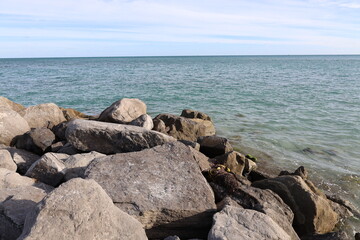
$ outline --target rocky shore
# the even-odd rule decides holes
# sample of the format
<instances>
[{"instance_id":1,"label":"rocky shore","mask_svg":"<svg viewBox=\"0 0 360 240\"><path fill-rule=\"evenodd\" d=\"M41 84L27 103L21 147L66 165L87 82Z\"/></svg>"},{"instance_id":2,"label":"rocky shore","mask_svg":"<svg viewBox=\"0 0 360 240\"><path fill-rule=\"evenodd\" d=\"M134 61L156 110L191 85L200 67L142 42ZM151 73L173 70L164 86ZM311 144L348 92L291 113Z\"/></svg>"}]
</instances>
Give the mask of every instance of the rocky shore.
<instances>
[{"instance_id":1,"label":"rocky shore","mask_svg":"<svg viewBox=\"0 0 360 240\"><path fill-rule=\"evenodd\" d=\"M344 219L353 215L360 216L356 209L348 202L337 196L327 196L309 180L306 169L300 167L293 172L283 171L275 177L257 169L257 158L234 150L227 139L216 135L215 125L207 114L189 109L183 110L180 116L168 114L160 114L154 118L147 115L147 105L138 99L122 99L114 103L97 116L89 116L73 109L66 109L50 103L27 107L15 103L4 97L0 97L0 240L29 239L164 239L168 240L189 239L230 240L236 239L253 240L265 239L282 240L360 239L360 234L350 236L341 230L341 224Z\"/></svg>"}]
</instances>

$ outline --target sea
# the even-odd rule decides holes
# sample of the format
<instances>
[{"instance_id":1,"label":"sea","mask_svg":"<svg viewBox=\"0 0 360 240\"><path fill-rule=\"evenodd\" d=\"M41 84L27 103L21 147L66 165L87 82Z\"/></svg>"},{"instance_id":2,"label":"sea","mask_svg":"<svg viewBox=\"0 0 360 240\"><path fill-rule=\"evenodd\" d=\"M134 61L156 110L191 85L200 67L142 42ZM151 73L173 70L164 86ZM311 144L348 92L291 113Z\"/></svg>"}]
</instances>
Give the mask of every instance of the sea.
<instances>
[{"instance_id":1,"label":"sea","mask_svg":"<svg viewBox=\"0 0 360 240\"><path fill-rule=\"evenodd\" d=\"M360 55L330 55L328 56L201 56L167 57L115 57L93 58L54 58L0 59L0 95L27 106L50 102L66 108L73 108L88 114L96 115L114 102L122 98L138 98L146 103L149 114L153 117L160 113L168 113L180 115L183 109L193 109L207 113L212 118L217 130L217 135L228 138L237 151L255 156L258 160L259 169L277 174L282 170L293 171L301 165L308 170L310 178L326 194L336 194L349 201L360 210ZM360 231L360 223L359 216L355 216L340 226L351 232Z\"/></svg>"}]
</instances>

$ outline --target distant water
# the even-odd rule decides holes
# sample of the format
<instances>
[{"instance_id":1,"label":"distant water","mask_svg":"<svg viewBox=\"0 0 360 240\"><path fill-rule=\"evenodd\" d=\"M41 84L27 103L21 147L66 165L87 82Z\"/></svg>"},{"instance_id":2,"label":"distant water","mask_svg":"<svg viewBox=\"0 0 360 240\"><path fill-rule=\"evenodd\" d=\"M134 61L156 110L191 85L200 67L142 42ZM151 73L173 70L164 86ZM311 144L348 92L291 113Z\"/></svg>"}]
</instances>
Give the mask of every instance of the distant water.
<instances>
[{"instance_id":1,"label":"distant water","mask_svg":"<svg viewBox=\"0 0 360 240\"><path fill-rule=\"evenodd\" d=\"M74 108L90 114L98 114L113 102L124 97L139 98L147 104L149 113L154 117L159 113L169 113L180 114L182 109L189 108L205 112L213 118L219 135L229 138L237 149L257 156L263 166L276 172L281 169L294 170L303 164L310 172L310 177L326 192L333 191L360 206L360 56L235 56L233 57L144 57L122 58L75 58L45 59L0 59L0 95L27 106L50 102L54 102L60 106ZM360 232L360 222L353 218L352 225Z\"/></svg>"}]
</instances>

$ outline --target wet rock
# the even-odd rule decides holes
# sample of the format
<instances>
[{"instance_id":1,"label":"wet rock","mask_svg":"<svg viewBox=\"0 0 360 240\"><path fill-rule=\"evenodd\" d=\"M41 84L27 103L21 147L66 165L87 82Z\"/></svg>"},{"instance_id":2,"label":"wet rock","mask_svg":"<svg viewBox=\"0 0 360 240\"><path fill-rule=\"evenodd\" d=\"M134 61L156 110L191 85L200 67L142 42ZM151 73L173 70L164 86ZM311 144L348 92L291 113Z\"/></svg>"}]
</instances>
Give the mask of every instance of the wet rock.
<instances>
[{"instance_id":1,"label":"wet rock","mask_svg":"<svg viewBox=\"0 0 360 240\"><path fill-rule=\"evenodd\" d=\"M15 137L23 134L30 130L29 124L27 122L24 118L15 111L7 107L1 106L0 107L0 144L4 144L8 146L10 145L12 141Z\"/></svg>"},{"instance_id":2,"label":"wet rock","mask_svg":"<svg viewBox=\"0 0 360 240\"><path fill-rule=\"evenodd\" d=\"M36 154L41 155L47 151L50 150L50 147L55 140L55 136L53 132L47 128L33 128L28 132L24 134L21 136L16 137L15 144L13 144L17 147L15 148L22 149L32 152Z\"/></svg>"},{"instance_id":3,"label":"wet rock","mask_svg":"<svg viewBox=\"0 0 360 240\"><path fill-rule=\"evenodd\" d=\"M356 233L355 236L355 240L360 240L360 233Z\"/></svg>"},{"instance_id":4,"label":"wet rock","mask_svg":"<svg viewBox=\"0 0 360 240\"><path fill-rule=\"evenodd\" d=\"M128 123L139 117L144 114L146 114L146 107L145 103L138 99L134 99L124 98L120 100L115 102L101 113L98 119L99 121L115 123Z\"/></svg>"},{"instance_id":5,"label":"wet rock","mask_svg":"<svg viewBox=\"0 0 360 240\"><path fill-rule=\"evenodd\" d=\"M26 176L34 178L44 183L55 187L59 185L62 181L66 171L66 168L63 161L70 156L66 154L56 153L46 153L30 167L26 173Z\"/></svg>"},{"instance_id":6,"label":"wet rock","mask_svg":"<svg viewBox=\"0 0 360 240\"><path fill-rule=\"evenodd\" d=\"M118 154L97 159L90 164L85 173L85 177L93 179L99 183L109 195L112 199L116 206L135 217L146 227L148 238L162 238L175 234L182 238L206 237L211 225L212 212L216 209L213 192L203 176L191 153L190 148L178 142L174 142L137 152Z\"/></svg>"},{"instance_id":7,"label":"wet rock","mask_svg":"<svg viewBox=\"0 0 360 240\"><path fill-rule=\"evenodd\" d=\"M5 168L12 171L16 171L17 170L17 166L15 162L13 160L11 155L9 151L5 149L0 149L0 168Z\"/></svg>"},{"instance_id":8,"label":"wet rock","mask_svg":"<svg viewBox=\"0 0 360 240\"><path fill-rule=\"evenodd\" d=\"M194 119L195 117L195 119L199 119L211 121L211 119L207 114L197 111L189 109L184 109L181 114L182 118L183 117Z\"/></svg>"},{"instance_id":9,"label":"wet rock","mask_svg":"<svg viewBox=\"0 0 360 240\"><path fill-rule=\"evenodd\" d=\"M34 106L29 107L19 113L23 116L23 117L28 123L31 128L41 128L43 127L52 129L51 128L54 126L62 122L66 121L66 120L61 110L56 104L52 103L45 103L47 104L42 104Z\"/></svg>"},{"instance_id":10,"label":"wet rock","mask_svg":"<svg viewBox=\"0 0 360 240\"><path fill-rule=\"evenodd\" d=\"M138 240L147 239L141 224L138 221L114 206L110 198L100 186L95 181L76 178L65 183L53 191L43 200L28 215L25 221L24 229L19 239L46 239L50 240L69 239L82 239L86 240L91 239L115 239Z\"/></svg>"},{"instance_id":11,"label":"wet rock","mask_svg":"<svg viewBox=\"0 0 360 240\"><path fill-rule=\"evenodd\" d=\"M175 139L171 137L161 133L139 127L127 125L84 120L77 119L70 123L66 131L66 137L69 143L79 150L86 151L95 151L106 154L111 154L115 153L139 151L147 148L151 148L158 145L161 145L167 142L175 141Z\"/></svg>"},{"instance_id":12,"label":"wet rock","mask_svg":"<svg viewBox=\"0 0 360 240\"><path fill-rule=\"evenodd\" d=\"M217 136L203 136L205 137L200 137L196 140L200 145L200 151L210 158L213 158L217 156L222 155L233 150L233 148L228 140L225 138Z\"/></svg>"},{"instance_id":13,"label":"wet rock","mask_svg":"<svg viewBox=\"0 0 360 240\"><path fill-rule=\"evenodd\" d=\"M273 240L291 240L291 237L275 222L271 218L265 214L254 210L237 208L236 207L226 206L223 210L219 212L214 215L214 223L212 228L208 236L209 240L228 239L257 240L262 239Z\"/></svg>"},{"instance_id":14,"label":"wet rock","mask_svg":"<svg viewBox=\"0 0 360 240\"><path fill-rule=\"evenodd\" d=\"M0 108L3 107L8 108L16 112L19 112L25 109L26 108L22 105L14 102L2 96L0 96Z\"/></svg>"},{"instance_id":15,"label":"wet rock","mask_svg":"<svg viewBox=\"0 0 360 240\"><path fill-rule=\"evenodd\" d=\"M153 121L151 117L152 116L146 115L148 114L143 114L129 123L129 125L138 126L138 127L142 127L148 130L152 130L154 126Z\"/></svg>"}]
</instances>

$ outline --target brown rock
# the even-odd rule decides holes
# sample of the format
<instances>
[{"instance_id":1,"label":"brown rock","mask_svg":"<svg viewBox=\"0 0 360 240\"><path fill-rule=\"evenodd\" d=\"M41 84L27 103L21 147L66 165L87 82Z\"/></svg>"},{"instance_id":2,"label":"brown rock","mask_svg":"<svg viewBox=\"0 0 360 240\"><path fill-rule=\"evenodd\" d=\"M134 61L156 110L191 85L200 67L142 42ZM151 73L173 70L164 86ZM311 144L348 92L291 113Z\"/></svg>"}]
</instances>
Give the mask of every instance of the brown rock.
<instances>
[{"instance_id":1,"label":"brown rock","mask_svg":"<svg viewBox=\"0 0 360 240\"><path fill-rule=\"evenodd\" d=\"M0 168L5 168L12 171L16 171L17 170L17 166L15 162L13 160L11 155L9 151L5 149L0 149Z\"/></svg>"},{"instance_id":2,"label":"brown rock","mask_svg":"<svg viewBox=\"0 0 360 240\"><path fill-rule=\"evenodd\" d=\"M14 111L17 112L19 112L25 109L26 108L22 105L14 102L2 96L0 96L0 109L3 105L3 107L9 108Z\"/></svg>"},{"instance_id":3,"label":"brown rock","mask_svg":"<svg viewBox=\"0 0 360 240\"><path fill-rule=\"evenodd\" d=\"M188 109L184 109L181 114L182 118L183 117L194 119L199 119L211 121L211 119L207 114L197 111Z\"/></svg>"},{"instance_id":4,"label":"brown rock","mask_svg":"<svg viewBox=\"0 0 360 240\"><path fill-rule=\"evenodd\" d=\"M64 108L60 107L66 120L69 121L75 119L88 119L90 116L87 115L74 109L70 108Z\"/></svg>"}]
</instances>

